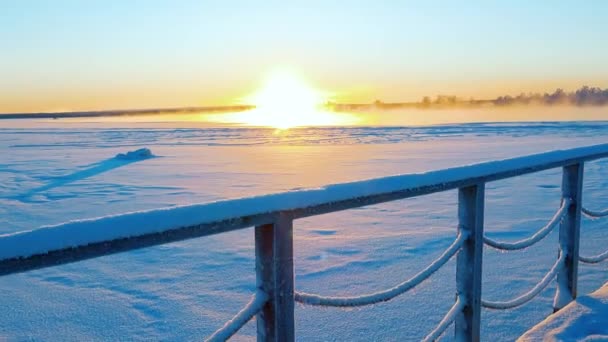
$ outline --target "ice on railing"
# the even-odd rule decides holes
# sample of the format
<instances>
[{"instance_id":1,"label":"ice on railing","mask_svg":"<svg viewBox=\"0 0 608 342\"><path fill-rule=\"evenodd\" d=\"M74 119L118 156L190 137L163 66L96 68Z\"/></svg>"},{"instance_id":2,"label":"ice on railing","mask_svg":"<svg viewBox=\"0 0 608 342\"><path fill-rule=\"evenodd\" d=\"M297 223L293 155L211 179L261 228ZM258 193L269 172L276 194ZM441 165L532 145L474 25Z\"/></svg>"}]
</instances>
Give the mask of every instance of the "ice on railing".
<instances>
[{"instance_id":1,"label":"ice on railing","mask_svg":"<svg viewBox=\"0 0 608 342\"><path fill-rule=\"evenodd\" d=\"M556 213L548 223L534 234L531 237L514 242L506 242L493 240L484 235L484 243L494 248L501 250L517 250L526 248L531 246L542 240L545 237L553 230L556 225L560 223L568 211L568 209L572 202L570 198L562 199L562 204Z\"/></svg>"},{"instance_id":2,"label":"ice on railing","mask_svg":"<svg viewBox=\"0 0 608 342\"><path fill-rule=\"evenodd\" d=\"M452 244L435 260L431 264L411 278L401 283L394 287L387 290L365 295L348 297L335 297L323 296L299 292L295 292L295 300L301 303L311 305L341 307L347 307L364 306L387 301L408 291L421 283L440 268L458 252L466 239L466 233L460 232Z\"/></svg>"},{"instance_id":3,"label":"ice on railing","mask_svg":"<svg viewBox=\"0 0 608 342\"><path fill-rule=\"evenodd\" d=\"M560 309L564 307L574 299L572 292L569 287L568 280L567 282L567 277L558 277L556 287L553 303L553 308ZM565 260L566 256L564 252L560 250L560 259L563 258L564 260L564 264L560 267L565 270ZM556 274L561 270L557 269Z\"/></svg>"},{"instance_id":4,"label":"ice on railing","mask_svg":"<svg viewBox=\"0 0 608 342\"><path fill-rule=\"evenodd\" d=\"M431 187L444 183L469 181L479 178L501 175L505 177L534 168L539 168L566 160L584 159L596 155L608 153L608 144L597 145L566 150L561 150L511 159L487 162L478 164L416 174L401 175L342 184L330 185L322 188L294 191L284 193L239 199L137 212L86 220L73 221L63 224L0 236L0 259L9 259L46 253L50 251L124 238L163 232L183 227L193 226L241 217L272 212L293 210L372 196L411 191L423 187Z\"/></svg>"},{"instance_id":5,"label":"ice on railing","mask_svg":"<svg viewBox=\"0 0 608 342\"><path fill-rule=\"evenodd\" d=\"M482 300L482 306L486 308L497 309L508 309L517 307L522 305L526 303L532 299L548 286L548 285L555 277L560 269L560 268L564 266L565 257L565 253L560 253L560 256L548 272L539 283L538 283L529 291L511 300L507 301L492 301Z\"/></svg>"},{"instance_id":6,"label":"ice on railing","mask_svg":"<svg viewBox=\"0 0 608 342\"><path fill-rule=\"evenodd\" d=\"M422 340L425 342L429 342L436 341L454 321L457 314L463 310L465 306L465 302L458 295L456 301L448 312L442 320L433 331L432 331Z\"/></svg>"},{"instance_id":7,"label":"ice on railing","mask_svg":"<svg viewBox=\"0 0 608 342\"><path fill-rule=\"evenodd\" d=\"M608 324L605 323L608 316L608 283L605 283L601 288L592 293L578 297L575 301L573 301L553 315L548 316L545 320L539 323L519 338L518 341L525 342L548 341L608 341Z\"/></svg>"},{"instance_id":8,"label":"ice on railing","mask_svg":"<svg viewBox=\"0 0 608 342\"><path fill-rule=\"evenodd\" d=\"M255 316L264 306L268 299L268 295L264 292L258 289L248 304L238 313L222 327L205 340L207 342L222 342L228 340L233 335Z\"/></svg>"}]
</instances>

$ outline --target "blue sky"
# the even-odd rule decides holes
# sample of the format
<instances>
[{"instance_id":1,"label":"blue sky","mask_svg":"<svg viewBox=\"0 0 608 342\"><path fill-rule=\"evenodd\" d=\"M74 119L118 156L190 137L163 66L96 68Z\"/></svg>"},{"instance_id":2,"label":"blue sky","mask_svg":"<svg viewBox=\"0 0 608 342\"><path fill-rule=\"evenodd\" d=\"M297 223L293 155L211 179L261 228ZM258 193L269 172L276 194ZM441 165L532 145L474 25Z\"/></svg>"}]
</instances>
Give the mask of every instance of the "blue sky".
<instances>
[{"instance_id":1,"label":"blue sky","mask_svg":"<svg viewBox=\"0 0 608 342\"><path fill-rule=\"evenodd\" d=\"M419 99L422 95L451 94L481 98L524 91L550 91L557 87L572 89L584 84L608 87L608 46L605 42L608 31L608 1L415 1L72 1L14 1L0 3L0 112L152 107L235 103L258 86L262 78L274 68L286 66L295 70L317 87L332 93L340 101L367 101L379 98L390 101Z\"/></svg>"}]
</instances>

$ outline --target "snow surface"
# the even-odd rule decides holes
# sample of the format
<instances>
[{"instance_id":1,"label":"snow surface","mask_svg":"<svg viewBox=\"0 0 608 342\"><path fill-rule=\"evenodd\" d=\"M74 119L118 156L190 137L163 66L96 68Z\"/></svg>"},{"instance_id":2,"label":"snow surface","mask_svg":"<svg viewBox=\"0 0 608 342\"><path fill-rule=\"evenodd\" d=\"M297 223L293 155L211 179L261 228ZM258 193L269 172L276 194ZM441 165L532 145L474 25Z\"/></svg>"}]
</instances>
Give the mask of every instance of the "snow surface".
<instances>
[{"instance_id":1,"label":"snow surface","mask_svg":"<svg viewBox=\"0 0 608 342\"><path fill-rule=\"evenodd\" d=\"M608 282L603 287L590 294L578 297L576 301L571 303L556 313L548 317L543 321L536 325L522 336L518 341L604 341L608 340L608 324L606 324L608 319Z\"/></svg>"},{"instance_id":2,"label":"snow surface","mask_svg":"<svg viewBox=\"0 0 608 342\"><path fill-rule=\"evenodd\" d=\"M0 122L0 183L0 233L8 234L81 219L312 188L396 174L415 173L559 149L606 143L608 123L473 124L425 127L317 128L284 131L244 128L169 128L161 125L89 124L56 120L20 128L22 123ZM134 340L183 340L204 339L240 311L255 292L253 229L246 229L0 278L0 298L5 314L0 317L0 339L86 341L120 340L127 336ZM456 234L457 192L452 191L295 221L294 228L296 287L299 291L335 296L354 296L389 288L417 274L449 246ZM388 302L362 308L344 309L296 305L296 333L299 340L419 340L434 329L454 303L455 266L452 260L417 288ZM486 230L493 239L516 241L536 233L560 207L561 169L555 169L531 175L489 183L486 190ZM547 273L557 258L557 229L536 245L523 251L503 252L485 248L483 294L486 299L506 301L528 291ZM529 304L507 311L484 310L482 314L482 340L513 340L551 313L554 282ZM608 159L586 164L584 205L595 210L608 208ZM595 255L604 251L608 237L607 220L582 218L581 254ZM586 294L607 280L607 263L580 266L579 291ZM130 163L107 157L146 147L163 156ZM248 323L234 340L255 340L255 322Z\"/></svg>"}]
</instances>

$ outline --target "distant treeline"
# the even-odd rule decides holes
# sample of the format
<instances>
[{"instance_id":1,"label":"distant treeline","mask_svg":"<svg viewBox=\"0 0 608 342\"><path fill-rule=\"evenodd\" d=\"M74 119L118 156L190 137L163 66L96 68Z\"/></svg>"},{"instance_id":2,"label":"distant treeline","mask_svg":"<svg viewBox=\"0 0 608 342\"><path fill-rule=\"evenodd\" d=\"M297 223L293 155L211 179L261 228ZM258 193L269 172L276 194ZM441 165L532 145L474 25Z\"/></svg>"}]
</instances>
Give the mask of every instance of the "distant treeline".
<instances>
[{"instance_id":1,"label":"distant treeline","mask_svg":"<svg viewBox=\"0 0 608 342\"><path fill-rule=\"evenodd\" d=\"M427 95L419 102L388 103L378 100L370 104L341 104L329 102L325 105L329 108L337 110L360 110L381 109L418 108L422 109L433 108L470 107L493 106L534 105L548 105L597 106L608 105L608 89L604 89L593 87L584 86L577 90L572 92L567 92L562 89L557 89L552 93L523 93L516 96L506 95L491 99L478 100L473 98L465 99L449 95L438 95L433 99Z\"/></svg>"},{"instance_id":2,"label":"distant treeline","mask_svg":"<svg viewBox=\"0 0 608 342\"><path fill-rule=\"evenodd\" d=\"M521 94L514 97L508 95L499 97L492 101L495 105L530 104L555 105L564 104L582 106L602 106L608 104L608 89L604 89L585 86L573 92L566 92L562 89L558 89L551 93L540 94L540 93Z\"/></svg>"}]
</instances>

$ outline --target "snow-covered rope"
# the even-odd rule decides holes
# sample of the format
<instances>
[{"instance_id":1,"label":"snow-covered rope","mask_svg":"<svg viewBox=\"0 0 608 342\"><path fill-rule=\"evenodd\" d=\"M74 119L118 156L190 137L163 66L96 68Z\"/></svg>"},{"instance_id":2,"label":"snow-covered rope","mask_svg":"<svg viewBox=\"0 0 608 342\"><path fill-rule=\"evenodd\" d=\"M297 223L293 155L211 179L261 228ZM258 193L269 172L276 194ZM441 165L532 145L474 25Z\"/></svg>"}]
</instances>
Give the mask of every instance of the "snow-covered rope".
<instances>
[{"instance_id":1,"label":"snow-covered rope","mask_svg":"<svg viewBox=\"0 0 608 342\"><path fill-rule=\"evenodd\" d=\"M582 207L582 213L591 218L599 218L603 217L608 216L608 209L607 209L600 211L593 211L588 209L584 207Z\"/></svg>"},{"instance_id":2,"label":"snow-covered rope","mask_svg":"<svg viewBox=\"0 0 608 342\"><path fill-rule=\"evenodd\" d=\"M259 312L268 300L268 295L264 292L258 289L247 305L222 327L215 332L208 338L205 341L209 342L226 341L240 329Z\"/></svg>"},{"instance_id":3,"label":"snow-covered rope","mask_svg":"<svg viewBox=\"0 0 608 342\"><path fill-rule=\"evenodd\" d=\"M387 290L359 296L345 297L330 297L322 296L300 292L295 292L295 301L305 304L320 306L347 307L364 306L387 301L397 296L402 294L418 285L430 276L440 268L458 252L467 236L464 232L459 232L457 237L453 243L435 260L427 267L418 273L413 277L401 283L394 287Z\"/></svg>"},{"instance_id":4,"label":"snow-covered rope","mask_svg":"<svg viewBox=\"0 0 608 342\"><path fill-rule=\"evenodd\" d=\"M598 255L587 257L579 255L579 261L583 263L592 264L598 263L608 259L608 250Z\"/></svg>"},{"instance_id":5,"label":"snow-covered rope","mask_svg":"<svg viewBox=\"0 0 608 342\"><path fill-rule=\"evenodd\" d=\"M572 200L568 198L564 198L559 209L548 223L533 235L531 237L514 242L506 242L493 240L484 235L484 243L494 248L501 250L517 250L529 247L535 244L548 235L563 218L567 212Z\"/></svg>"},{"instance_id":6,"label":"snow-covered rope","mask_svg":"<svg viewBox=\"0 0 608 342\"><path fill-rule=\"evenodd\" d=\"M457 296L456 302L454 304L435 329L426 336L423 341L425 342L436 341L453 322L457 314L463 310L465 305L463 300L461 300L460 296Z\"/></svg>"},{"instance_id":7,"label":"snow-covered rope","mask_svg":"<svg viewBox=\"0 0 608 342\"><path fill-rule=\"evenodd\" d=\"M517 307L526 303L532 299L542 291L551 281L556 275L560 268L563 264L565 259L565 253L560 252L560 256L552 267L549 271L540 282L535 285L531 290L516 298L509 301L497 302L487 301L482 299L482 306L486 308L497 309L508 309Z\"/></svg>"}]
</instances>

